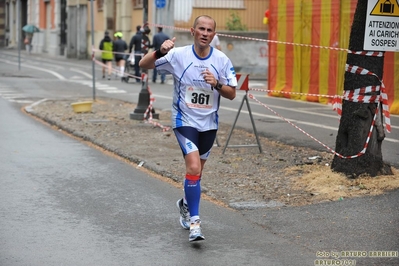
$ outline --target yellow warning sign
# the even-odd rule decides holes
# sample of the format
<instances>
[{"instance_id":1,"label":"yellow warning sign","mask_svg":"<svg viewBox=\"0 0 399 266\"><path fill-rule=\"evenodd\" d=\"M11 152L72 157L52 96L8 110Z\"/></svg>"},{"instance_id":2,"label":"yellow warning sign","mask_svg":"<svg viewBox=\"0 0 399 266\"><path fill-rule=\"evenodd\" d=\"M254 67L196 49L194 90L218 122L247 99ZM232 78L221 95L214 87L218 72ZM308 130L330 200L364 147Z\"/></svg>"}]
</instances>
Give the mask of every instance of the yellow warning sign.
<instances>
[{"instance_id":1,"label":"yellow warning sign","mask_svg":"<svg viewBox=\"0 0 399 266\"><path fill-rule=\"evenodd\" d=\"M398 0L379 0L374 7L371 12L370 15L381 16L386 16L399 17L399 7Z\"/></svg>"}]
</instances>

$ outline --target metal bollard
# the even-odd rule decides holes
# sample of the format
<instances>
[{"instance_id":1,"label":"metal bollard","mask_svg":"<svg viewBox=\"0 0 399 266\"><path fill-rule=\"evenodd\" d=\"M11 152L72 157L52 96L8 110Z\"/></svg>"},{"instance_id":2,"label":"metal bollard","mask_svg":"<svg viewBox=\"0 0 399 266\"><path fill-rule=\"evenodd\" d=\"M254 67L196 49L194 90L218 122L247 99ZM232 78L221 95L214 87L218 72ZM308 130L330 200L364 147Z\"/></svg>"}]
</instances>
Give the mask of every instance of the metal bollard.
<instances>
[{"instance_id":1,"label":"metal bollard","mask_svg":"<svg viewBox=\"0 0 399 266\"><path fill-rule=\"evenodd\" d=\"M142 86L141 90L139 94L138 104L134 111L135 112L130 113L130 119L135 120L142 120L150 118L148 113L146 118L144 115L150 103L150 93L148 89L148 75L144 70L141 76L142 78ZM159 119L159 114L155 113L154 107L151 111L152 113L152 118L155 119Z\"/></svg>"}]
</instances>

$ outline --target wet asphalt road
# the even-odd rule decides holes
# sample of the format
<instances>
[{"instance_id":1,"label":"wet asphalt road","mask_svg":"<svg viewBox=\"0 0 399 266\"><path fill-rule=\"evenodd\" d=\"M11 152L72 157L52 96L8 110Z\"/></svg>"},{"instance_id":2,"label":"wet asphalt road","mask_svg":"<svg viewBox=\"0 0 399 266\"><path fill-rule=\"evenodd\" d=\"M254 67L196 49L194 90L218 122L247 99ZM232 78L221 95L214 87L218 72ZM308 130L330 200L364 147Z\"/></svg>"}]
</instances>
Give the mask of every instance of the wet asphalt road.
<instances>
[{"instance_id":1,"label":"wet asphalt road","mask_svg":"<svg viewBox=\"0 0 399 266\"><path fill-rule=\"evenodd\" d=\"M314 258L313 252L265 230L249 221L238 212L220 207L204 200L202 206L203 228L207 241L193 243L188 243L188 232L180 228L175 202L183 194L180 189L148 175L123 161L110 157L82 143L48 127L25 115L11 103L0 98L0 167L1 171L0 188L0 266L29 265L212 265L299 265L311 265Z\"/></svg>"}]
</instances>

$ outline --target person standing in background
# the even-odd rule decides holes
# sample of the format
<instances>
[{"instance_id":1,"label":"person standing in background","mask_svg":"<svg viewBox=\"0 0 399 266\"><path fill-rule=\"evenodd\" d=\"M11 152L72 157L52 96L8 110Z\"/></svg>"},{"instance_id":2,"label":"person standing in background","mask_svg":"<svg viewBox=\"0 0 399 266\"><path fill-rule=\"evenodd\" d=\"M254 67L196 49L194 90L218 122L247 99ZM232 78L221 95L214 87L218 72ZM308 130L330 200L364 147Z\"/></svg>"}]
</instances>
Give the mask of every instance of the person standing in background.
<instances>
[{"instance_id":1,"label":"person standing in background","mask_svg":"<svg viewBox=\"0 0 399 266\"><path fill-rule=\"evenodd\" d=\"M217 35L215 33L215 35L210 44L210 46L214 47L221 51L222 50L220 41Z\"/></svg>"},{"instance_id":2,"label":"person standing in background","mask_svg":"<svg viewBox=\"0 0 399 266\"><path fill-rule=\"evenodd\" d=\"M154 47L152 46L148 35L149 35L151 31L149 27L147 25L142 28L143 34L142 32L141 49L141 53L143 57L147 54L148 54L150 48ZM143 70L143 68L141 69L143 73L148 73L148 70L144 68Z\"/></svg>"},{"instance_id":3,"label":"person standing in background","mask_svg":"<svg viewBox=\"0 0 399 266\"><path fill-rule=\"evenodd\" d=\"M119 73L121 78L121 81L124 81L125 58L125 52L128 48L127 44L123 39L122 41L123 34L120 32L116 32L114 35L117 39L114 41L113 46L114 57L116 62L117 68L119 69Z\"/></svg>"},{"instance_id":4,"label":"person standing in background","mask_svg":"<svg viewBox=\"0 0 399 266\"><path fill-rule=\"evenodd\" d=\"M24 40L25 47L28 54L30 55L32 50L32 45L33 33L24 33L26 34Z\"/></svg>"},{"instance_id":5,"label":"person standing in background","mask_svg":"<svg viewBox=\"0 0 399 266\"><path fill-rule=\"evenodd\" d=\"M142 36L141 25L137 25L136 28L136 33L131 39L129 46L129 53L132 53L132 49L134 51L135 57L135 61L134 66L135 70L136 82L140 83L139 82L141 81L140 76L141 78L140 71L139 62L141 59L142 58L141 53L141 48Z\"/></svg>"},{"instance_id":6,"label":"person standing in background","mask_svg":"<svg viewBox=\"0 0 399 266\"><path fill-rule=\"evenodd\" d=\"M163 32L163 28L161 27L157 27L157 31L159 31L154 35L153 40L153 46L154 50L159 50L161 47L162 43L166 40L170 39L168 35ZM153 70L153 75L152 79L153 83L156 83L157 75L157 71L155 67ZM164 73L160 75L161 77L161 84L164 84L166 74Z\"/></svg>"},{"instance_id":7,"label":"person standing in background","mask_svg":"<svg viewBox=\"0 0 399 266\"><path fill-rule=\"evenodd\" d=\"M202 15L195 19L191 32L194 39L194 44L175 48L175 37L169 40L164 41L160 49L146 55L140 62L140 66L146 69L157 68L160 74L164 73L173 74L174 86L172 108L172 127L177 140L181 148L185 164L184 197L179 199L176 204L180 214L179 219L180 225L185 229L189 230L189 242L198 241L206 239L202 233L200 214L199 215L201 192L201 182L204 166L211 152L218 128L219 118L218 111L220 106L221 96L232 101L236 96L237 79L234 68L230 59L222 52L209 46L215 34L216 23L214 19L206 15Z\"/></svg>"},{"instance_id":8,"label":"person standing in background","mask_svg":"<svg viewBox=\"0 0 399 266\"><path fill-rule=\"evenodd\" d=\"M112 68L113 52L112 54L113 48L113 42L111 38L109 37L109 33L110 32L106 31L103 38L100 43L99 48L102 52L101 56L103 65L102 68L102 76L103 80L105 77L106 69L107 67L108 73L108 80L111 80Z\"/></svg>"}]
</instances>

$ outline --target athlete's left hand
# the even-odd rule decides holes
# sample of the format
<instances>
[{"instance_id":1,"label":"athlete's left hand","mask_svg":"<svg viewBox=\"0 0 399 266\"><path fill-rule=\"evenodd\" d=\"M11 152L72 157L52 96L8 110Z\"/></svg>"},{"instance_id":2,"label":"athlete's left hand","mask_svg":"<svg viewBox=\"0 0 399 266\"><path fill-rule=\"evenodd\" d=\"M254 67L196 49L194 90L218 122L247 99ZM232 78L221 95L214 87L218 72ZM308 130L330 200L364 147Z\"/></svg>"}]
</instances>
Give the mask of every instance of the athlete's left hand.
<instances>
[{"instance_id":1,"label":"athlete's left hand","mask_svg":"<svg viewBox=\"0 0 399 266\"><path fill-rule=\"evenodd\" d=\"M207 84L209 84L213 87L215 87L217 85L217 81L213 74L207 69L206 70L202 72L203 76L204 79Z\"/></svg>"}]
</instances>

